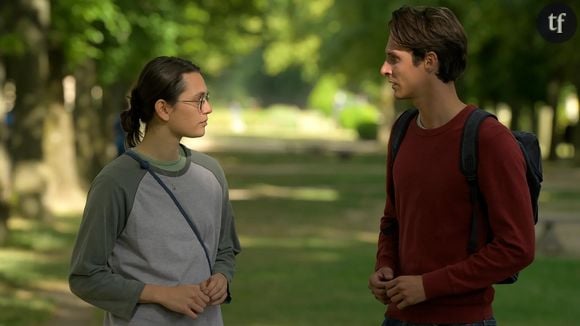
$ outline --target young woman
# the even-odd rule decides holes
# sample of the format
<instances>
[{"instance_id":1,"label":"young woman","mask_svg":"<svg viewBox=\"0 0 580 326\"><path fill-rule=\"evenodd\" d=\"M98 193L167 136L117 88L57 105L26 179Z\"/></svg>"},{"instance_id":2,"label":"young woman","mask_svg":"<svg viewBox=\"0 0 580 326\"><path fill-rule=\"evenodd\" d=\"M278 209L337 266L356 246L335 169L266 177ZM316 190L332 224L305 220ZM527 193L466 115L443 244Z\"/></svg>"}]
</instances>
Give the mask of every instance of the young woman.
<instances>
[{"instance_id":1,"label":"young woman","mask_svg":"<svg viewBox=\"0 0 580 326\"><path fill-rule=\"evenodd\" d=\"M217 162L208 156L191 150L180 144L181 137L199 137L204 136L209 114L213 111L208 100L208 91L199 67L186 60L173 57L158 57L149 62L144 68L135 87L131 92L130 107L121 114L122 125L127 134L128 151L104 167L92 183L72 256L69 282L72 292L84 300L106 311L104 325L223 325L220 304L230 301L229 288L235 269L235 256L241 250L235 228L225 175ZM141 124L145 125L144 136L140 130Z\"/></svg>"}]
</instances>

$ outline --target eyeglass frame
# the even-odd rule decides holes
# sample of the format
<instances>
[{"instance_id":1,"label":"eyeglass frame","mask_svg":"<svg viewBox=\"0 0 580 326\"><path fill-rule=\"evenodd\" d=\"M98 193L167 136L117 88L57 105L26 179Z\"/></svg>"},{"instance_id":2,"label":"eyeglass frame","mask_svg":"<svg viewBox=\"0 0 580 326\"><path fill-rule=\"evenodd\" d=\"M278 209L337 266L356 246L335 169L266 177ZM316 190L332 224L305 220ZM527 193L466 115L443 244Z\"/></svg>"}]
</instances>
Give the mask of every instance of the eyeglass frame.
<instances>
[{"instance_id":1,"label":"eyeglass frame","mask_svg":"<svg viewBox=\"0 0 580 326\"><path fill-rule=\"evenodd\" d=\"M208 92L205 93L203 93L203 94L199 100L178 100L175 102L191 103L195 103L197 104L193 106L196 107L198 109L200 113L203 113L203 109L204 103L209 102L210 98L210 93Z\"/></svg>"}]
</instances>

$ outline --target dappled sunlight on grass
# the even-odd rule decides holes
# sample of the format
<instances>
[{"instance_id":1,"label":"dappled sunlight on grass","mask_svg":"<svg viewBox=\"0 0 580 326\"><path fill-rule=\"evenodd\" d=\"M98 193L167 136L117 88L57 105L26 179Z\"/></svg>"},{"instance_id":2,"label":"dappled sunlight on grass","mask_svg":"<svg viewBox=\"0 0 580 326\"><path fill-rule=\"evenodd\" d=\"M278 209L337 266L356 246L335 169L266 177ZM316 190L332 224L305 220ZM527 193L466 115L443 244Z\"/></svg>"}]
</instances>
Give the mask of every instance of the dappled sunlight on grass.
<instances>
[{"instance_id":1,"label":"dappled sunlight on grass","mask_svg":"<svg viewBox=\"0 0 580 326\"><path fill-rule=\"evenodd\" d=\"M334 239L315 237L288 237L284 238L280 237L259 237L241 236L240 239L241 243L244 248L287 248L291 249L302 248L306 249L337 248L342 248L347 247L352 244L351 241L340 239Z\"/></svg>"},{"instance_id":2,"label":"dappled sunlight on grass","mask_svg":"<svg viewBox=\"0 0 580 326\"><path fill-rule=\"evenodd\" d=\"M11 231L8 241L7 247L13 247L34 249L38 251L45 252L56 250L70 246L70 240L74 239L76 231L78 227L78 219L62 218L56 218L49 221L38 221L25 219L14 217L9 220L9 227Z\"/></svg>"},{"instance_id":3,"label":"dappled sunlight on grass","mask_svg":"<svg viewBox=\"0 0 580 326\"><path fill-rule=\"evenodd\" d=\"M37 280L47 278L44 272L35 267L50 260L49 257L20 250L10 250L2 249L0 252L0 310L1 314L0 325L36 325L42 321L46 320L55 307L51 301L39 296L32 280Z\"/></svg>"},{"instance_id":4,"label":"dappled sunlight on grass","mask_svg":"<svg viewBox=\"0 0 580 326\"><path fill-rule=\"evenodd\" d=\"M279 237L241 235L240 238L241 243L244 248L285 248L294 249L298 248L311 249L331 249L346 248L354 245L367 244L376 244L379 235L375 232L369 232L349 230L342 230L326 227L314 229L304 230L302 235ZM310 231L311 234L304 234L304 231ZM284 232L285 236L290 232ZM312 235L313 232L317 235Z\"/></svg>"},{"instance_id":5,"label":"dappled sunlight on grass","mask_svg":"<svg viewBox=\"0 0 580 326\"><path fill-rule=\"evenodd\" d=\"M230 189L230 199L234 201L239 200L249 200L261 198L282 198L294 200L315 201L335 201L339 199L339 195L337 191L333 189L314 187L285 187L266 184L257 184L245 189Z\"/></svg>"},{"instance_id":6,"label":"dappled sunlight on grass","mask_svg":"<svg viewBox=\"0 0 580 326\"><path fill-rule=\"evenodd\" d=\"M48 317L55 307L44 299L40 298L33 292L19 290L21 291L16 291L16 295L12 297L1 295L0 298L0 309L2 313L2 325L37 325L43 321ZM28 322L25 324L22 322L24 321Z\"/></svg>"},{"instance_id":7,"label":"dappled sunlight on grass","mask_svg":"<svg viewBox=\"0 0 580 326\"><path fill-rule=\"evenodd\" d=\"M356 134L351 130L341 128L331 119L324 116L319 112L311 110L301 110L297 107L279 105L267 109L245 108L234 114L230 109L224 108L214 108L212 113L209 117L207 131L207 135L212 136L234 135L270 137L288 139L323 139L352 140L356 139Z\"/></svg>"},{"instance_id":8,"label":"dappled sunlight on grass","mask_svg":"<svg viewBox=\"0 0 580 326\"><path fill-rule=\"evenodd\" d=\"M6 283L22 286L34 286L29 280L39 280L56 279L60 276L52 273L46 273L50 271L52 272L65 271L67 265L61 266L53 255L16 249L4 249L0 251L0 279Z\"/></svg>"},{"instance_id":9,"label":"dappled sunlight on grass","mask_svg":"<svg viewBox=\"0 0 580 326\"><path fill-rule=\"evenodd\" d=\"M45 220L37 220L25 219L15 216L9 220L10 234L6 245L0 249L0 325L42 325L56 309L59 313L63 308L55 304L54 299L47 294L49 292L67 296L69 292L66 280L70 255L70 249L80 221L79 216L58 216Z\"/></svg>"},{"instance_id":10,"label":"dappled sunlight on grass","mask_svg":"<svg viewBox=\"0 0 580 326\"><path fill-rule=\"evenodd\" d=\"M580 212L580 191L575 190L557 189L543 189L540 195L539 201L540 203L540 208L545 207L549 207L550 210L567 211L573 211ZM580 213L578 213L579 219L580 217Z\"/></svg>"}]
</instances>

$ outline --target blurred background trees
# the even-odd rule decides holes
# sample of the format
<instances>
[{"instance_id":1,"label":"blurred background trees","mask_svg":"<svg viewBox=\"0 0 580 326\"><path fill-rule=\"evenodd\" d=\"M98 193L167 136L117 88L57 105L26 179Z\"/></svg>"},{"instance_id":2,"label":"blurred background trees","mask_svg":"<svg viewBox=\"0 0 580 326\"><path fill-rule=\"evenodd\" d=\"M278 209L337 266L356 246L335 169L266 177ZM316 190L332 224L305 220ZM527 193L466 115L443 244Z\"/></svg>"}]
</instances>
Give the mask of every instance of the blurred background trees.
<instances>
[{"instance_id":1,"label":"blurred background trees","mask_svg":"<svg viewBox=\"0 0 580 326\"><path fill-rule=\"evenodd\" d=\"M125 108L127 94L145 62L158 55L175 55L189 58L202 66L213 94L214 107L265 108L275 104L293 105L299 109L317 111L343 127L357 130L360 137L366 139L384 138L396 113L406 104L394 104L388 85L378 71L384 59L390 12L402 5L404 1L360 0L274 0L185 1L121 0L13 0L0 3L0 239L10 211L33 218L46 218L54 211L64 210L72 202L83 202L87 185L101 168L117 155L114 144L115 126L120 110ZM574 157L580 164L580 139L577 92L580 86L580 64L578 35L562 44L547 43L536 31L536 17L546 2L538 0L469 2L440 0L427 3L451 7L464 24L469 38L469 67L458 85L463 98L495 112L513 128L532 130L540 135L546 158L553 160ZM580 8L570 5L577 14Z\"/></svg>"}]
</instances>

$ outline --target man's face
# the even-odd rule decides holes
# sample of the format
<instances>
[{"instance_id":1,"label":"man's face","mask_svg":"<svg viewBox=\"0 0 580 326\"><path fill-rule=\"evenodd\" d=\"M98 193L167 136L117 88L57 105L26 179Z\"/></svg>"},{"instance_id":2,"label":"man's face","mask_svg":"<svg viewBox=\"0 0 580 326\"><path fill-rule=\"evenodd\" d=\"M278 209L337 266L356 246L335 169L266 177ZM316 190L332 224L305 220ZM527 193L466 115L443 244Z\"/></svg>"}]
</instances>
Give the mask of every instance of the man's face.
<instances>
[{"instance_id":1,"label":"man's face","mask_svg":"<svg viewBox=\"0 0 580 326\"><path fill-rule=\"evenodd\" d=\"M397 46L390 36L385 50L386 54L386 58L380 70L381 74L386 77L391 84L396 99L412 99L418 96L428 76L424 68L423 61L419 61L417 65L413 64L413 59L411 51L402 49Z\"/></svg>"}]
</instances>

